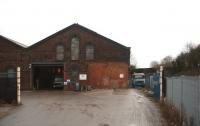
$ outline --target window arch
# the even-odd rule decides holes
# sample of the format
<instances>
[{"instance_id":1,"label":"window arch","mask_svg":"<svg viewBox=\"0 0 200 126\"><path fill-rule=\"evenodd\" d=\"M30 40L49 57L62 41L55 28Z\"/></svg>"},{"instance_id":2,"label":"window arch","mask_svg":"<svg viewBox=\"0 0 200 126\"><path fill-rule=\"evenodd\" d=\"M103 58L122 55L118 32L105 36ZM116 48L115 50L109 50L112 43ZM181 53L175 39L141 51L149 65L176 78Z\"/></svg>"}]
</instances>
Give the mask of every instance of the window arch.
<instances>
[{"instance_id":1,"label":"window arch","mask_svg":"<svg viewBox=\"0 0 200 126\"><path fill-rule=\"evenodd\" d=\"M71 41L71 59L74 60L79 60L79 43L80 45L78 37L73 37Z\"/></svg>"},{"instance_id":2,"label":"window arch","mask_svg":"<svg viewBox=\"0 0 200 126\"><path fill-rule=\"evenodd\" d=\"M61 45L57 45L56 50L56 60L64 60L64 46L60 44Z\"/></svg>"},{"instance_id":3,"label":"window arch","mask_svg":"<svg viewBox=\"0 0 200 126\"><path fill-rule=\"evenodd\" d=\"M87 45L86 46L86 60L93 60L94 58L94 46L90 44L89 44Z\"/></svg>"}]
</instances>

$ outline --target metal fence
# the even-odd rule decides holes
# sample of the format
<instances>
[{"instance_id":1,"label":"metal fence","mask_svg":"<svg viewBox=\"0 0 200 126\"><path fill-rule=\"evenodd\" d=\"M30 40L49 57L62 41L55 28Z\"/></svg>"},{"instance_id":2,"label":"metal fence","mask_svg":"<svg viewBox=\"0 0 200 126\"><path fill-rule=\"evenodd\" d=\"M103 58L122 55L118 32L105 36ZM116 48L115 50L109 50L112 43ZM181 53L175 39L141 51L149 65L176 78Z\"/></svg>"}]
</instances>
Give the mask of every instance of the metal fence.
<instances>
[{"instance_id":1,"label":"metal fence","mask_svg":"<svg viewBox=\"0 0 200 126\"><path fill-rule=\"evenodd\" d=\"M173 105L179 110L181 117L185 117L189 125L194 126L200 126L200 76L181 76L179 77L173 77L167 78L166 96L167 102Z\"/></svg>"},{"instance_id":2,"label":"metal fence","mask_svg":"<svg viewBox=\"0 0 200 126\"><path fill-rule=\"evenodd\" d=\"M12 102L16 102L17 100L17 85L16 72L11 72L13 73L0 73L0 100L2 100L10 103Z\"/></svg>"},{"instance_id":3,"label":"metal fence","mask_svg":"<svg viewBox=\"0 0 200 126\"><path fill-rule=\"evenodd\" d=\"M153 91L155 97L159 98L160 96L160 73L154 73L150 75L147 75L145 80L146 84L145 83L146 88L148 88Z\"/></svg>"}]
</instances>

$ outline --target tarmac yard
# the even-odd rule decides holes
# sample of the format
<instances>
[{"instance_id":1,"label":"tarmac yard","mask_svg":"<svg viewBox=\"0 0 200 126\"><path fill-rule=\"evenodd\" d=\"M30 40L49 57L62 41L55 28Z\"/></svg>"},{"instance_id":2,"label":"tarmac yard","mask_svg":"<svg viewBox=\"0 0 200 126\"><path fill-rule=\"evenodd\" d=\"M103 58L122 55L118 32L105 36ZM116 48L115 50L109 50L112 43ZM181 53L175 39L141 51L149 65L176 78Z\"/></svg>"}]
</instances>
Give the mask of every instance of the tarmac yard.
<instances>
[{"instance_id":1,"label":"tarmac yard","mask_svg":"<svg viewBox=\"0 0 200 126\"><path fill-rule=\"evenodd\" d=\"M0 126L166 126L166 121L162 117L159 109L152 101L137 90L133 89L127 90L115 90L117 91L109 90L95 90L88 92L76 92L54 91L38 91L22 92L22 102L24 104L11 110L8 114L0 119Z\"/></svg>"}]
</instances>

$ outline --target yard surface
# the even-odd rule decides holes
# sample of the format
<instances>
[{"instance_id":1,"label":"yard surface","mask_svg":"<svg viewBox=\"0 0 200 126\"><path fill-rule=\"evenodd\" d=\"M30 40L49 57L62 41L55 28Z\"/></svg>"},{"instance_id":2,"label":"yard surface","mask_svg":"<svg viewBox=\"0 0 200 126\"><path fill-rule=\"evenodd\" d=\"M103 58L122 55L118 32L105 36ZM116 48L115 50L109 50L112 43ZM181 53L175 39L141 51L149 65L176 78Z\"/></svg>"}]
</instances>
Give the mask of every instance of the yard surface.
<instances>
[{"instance_id":1,"label":"yard surface","mask_svg":"<svg viewBox=\"0 0 200 126\"><path fill-rule=\"evenodd\" d=\"M23 105L11 110L11 112L6 116L0 119L0 126L165 126L165 120L161 116L159 108L148 98L143 95L138 91L134 89L130 89L128 90L115 90L117 91L109 90L96 90L88 92L76 92L54 91L40 91L22 92L22 101Z\"/></svg>"}]
</instances>

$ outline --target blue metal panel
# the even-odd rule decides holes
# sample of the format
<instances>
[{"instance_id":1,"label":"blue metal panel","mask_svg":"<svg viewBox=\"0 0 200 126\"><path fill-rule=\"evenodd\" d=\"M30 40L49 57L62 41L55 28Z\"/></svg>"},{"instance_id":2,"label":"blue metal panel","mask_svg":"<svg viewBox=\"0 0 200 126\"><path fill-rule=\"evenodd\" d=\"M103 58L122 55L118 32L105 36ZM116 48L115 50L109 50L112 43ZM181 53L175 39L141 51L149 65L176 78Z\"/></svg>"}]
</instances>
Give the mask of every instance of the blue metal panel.
<instances>
[{"instance_id":1,"label":"blue metal panel","mask_svg":"<svg viewBox=\"0 0 200 126\"><path fill-rule=\"evenodd\" d=\"M160 96L160 83L159 79L160 81L160 77L159 73L155 73L153 76L153 86L154 96L159 98Z\"/></svg>"},{"instance_id":2,"label":"blue metal panel","mask_svg":"<svg viewBox=\"0 0 200 126\"><path fill-rule=\"evenodd\" d=\"M78 91L80 91L80 84L77 82L75 86L75 90Z\"/></svg>"}]
</instances>

